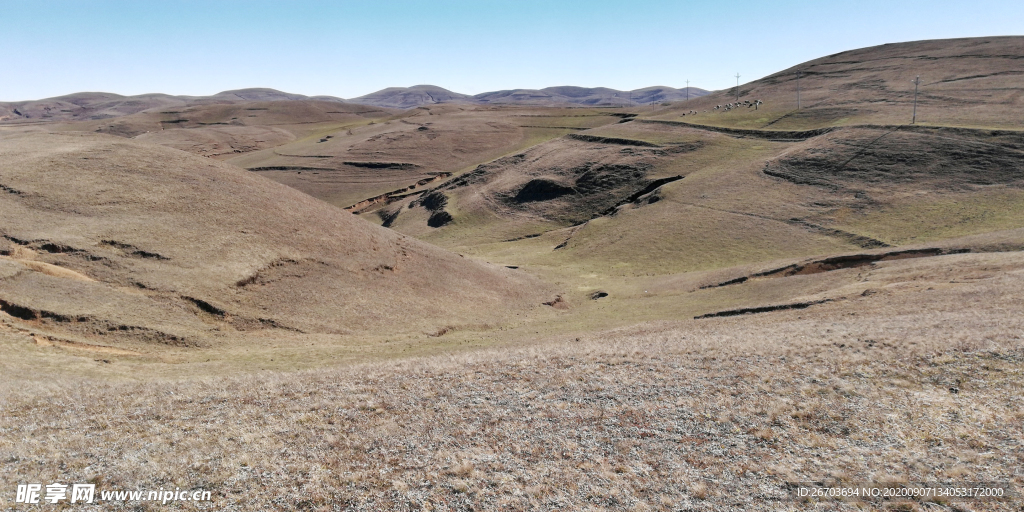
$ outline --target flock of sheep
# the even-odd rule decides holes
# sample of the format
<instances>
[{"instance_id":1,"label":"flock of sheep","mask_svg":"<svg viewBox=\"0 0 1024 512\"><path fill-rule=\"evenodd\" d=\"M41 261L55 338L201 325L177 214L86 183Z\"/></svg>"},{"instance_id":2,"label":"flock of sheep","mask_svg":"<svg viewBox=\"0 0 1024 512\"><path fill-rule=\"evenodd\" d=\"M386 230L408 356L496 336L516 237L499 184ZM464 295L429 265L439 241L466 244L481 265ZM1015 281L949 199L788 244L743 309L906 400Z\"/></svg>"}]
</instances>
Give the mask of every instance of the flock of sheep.
<instances>
[{"instance_id":1,"label":"flock of sheep","mask_svg":"<svg viewBox=\"0 0 1024 512\"><path fill-rule=\"evenodd\" d=\"M738 108L744 106L748 108L754 107L756 111L759 105L763 104L763 102L759 100L749 101L751 100L746 100L742 102L731 103L724 105L715 105L714 110L724 109L724 111L728 111L734 108Z\"/></svg>"},{"instance_id":2,"label":"flock of sheep","mask_svg":"<svg viewBox=\"0 0 1024 512\"><path fill-rule=\"evenodd\" d=\"M714 111L718 110L727 111L737 108L744 107L750 108L753 107L756 111L759 105L763 104L762 100L757 99L753 100L745 100L741 102L730 103L723 105L717 105L711 110ZM686 113L682 114L682 116L699 114L700 112L693 110L691 110ZM704 109L703 113L707 113L708 111Z\"/></svg>"}]
</instances>

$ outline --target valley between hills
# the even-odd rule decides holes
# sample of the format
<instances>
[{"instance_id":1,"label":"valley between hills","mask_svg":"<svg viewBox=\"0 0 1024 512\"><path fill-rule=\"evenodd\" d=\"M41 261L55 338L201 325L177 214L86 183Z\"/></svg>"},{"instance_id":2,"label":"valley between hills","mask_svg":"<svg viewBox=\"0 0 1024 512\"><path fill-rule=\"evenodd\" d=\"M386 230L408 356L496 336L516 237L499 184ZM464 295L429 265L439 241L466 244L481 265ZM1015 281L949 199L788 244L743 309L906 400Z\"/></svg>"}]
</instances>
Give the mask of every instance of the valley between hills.
<instances>
[{"instance_id":1,"label":"valley between hills","mask_svg":"<svg viewBox=\"0 0 1024 512\"><path fill-rule=\"evenodd\" d=\"M216 509L359 510L863 510L1020 510L1021 497L993 500L921 499L901 504L795 500L792 482L1001 482L1024 489L1024 417L1018 405L1024 382L1024 208L1024 38L1015 36L909 42L859 49L816 59L725 91L650 88L629 92L568 87L463 95L432 86L389 89L351 100L250 89L200 97L91 93L0 105L0 406L0 481L81 480L114 487L193 486L213 491Z\"/></svg>"}]
</instances>

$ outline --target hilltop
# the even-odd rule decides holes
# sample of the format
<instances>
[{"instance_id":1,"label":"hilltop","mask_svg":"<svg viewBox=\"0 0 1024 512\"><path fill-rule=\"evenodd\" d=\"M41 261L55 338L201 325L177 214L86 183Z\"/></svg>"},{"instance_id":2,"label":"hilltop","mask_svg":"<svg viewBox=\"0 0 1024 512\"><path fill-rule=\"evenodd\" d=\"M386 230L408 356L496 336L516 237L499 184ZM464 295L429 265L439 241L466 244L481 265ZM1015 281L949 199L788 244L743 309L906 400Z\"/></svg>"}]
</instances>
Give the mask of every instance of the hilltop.
<instances>
[{"instance_id":1,"label":"hilltop","mask_svg":"<svg viewBox=\"0 0 1024 512\"><path fill-rule=\"evenodd\" d=\"M471 97L467 95L456 93L440 87L429 85L419 85L410 87L395 87L387 88L366 95L351 99L351 102L390 108L399 108L403 109L440 103L471 103Z\"/></svg>"},{"instance_id":2,"label":"hilltop","mask_svg":"<svg viewBox=\"0 0 1024 512\"><path fill-rule=\"evenodd\" d=\"M1024 128L1024 120L1018 113L1024 110L1024 98L1020 93L1023 36L1005 36L907 42L889 44L847 51L801 63L758 80L739 85L738 96L740 102L760 100L764 103L756 109L744 105L728 111L713 107L737 102L737 88L717 91L687 105L678 105L661 112L658 118L749 129L800 130L850 124L909 124L912 119L916 76L920 76L916 122L922 124L1018 129ZM801 109L796 109L799 82Z\"/></svg>"},{"instance_id":3,"label":"hilltop","mask_svg":"<svg viewBox=\"0 0 1024 512\"><path fill-rule=\"evenodd\" d=\"M694 87L689 88L688 92L684 89L676 89L664 86L655 86L629 91L622 91L606 88L589 88L570 86L550 87L538 90L520 89L498 91L479 94L473 97L478 103L506 105L513 104L558 106L563 105L608 106L634 106L676 101L681 101L687 98L693 99L710 93L710 91Z\"/></svg>"}]
</instances>

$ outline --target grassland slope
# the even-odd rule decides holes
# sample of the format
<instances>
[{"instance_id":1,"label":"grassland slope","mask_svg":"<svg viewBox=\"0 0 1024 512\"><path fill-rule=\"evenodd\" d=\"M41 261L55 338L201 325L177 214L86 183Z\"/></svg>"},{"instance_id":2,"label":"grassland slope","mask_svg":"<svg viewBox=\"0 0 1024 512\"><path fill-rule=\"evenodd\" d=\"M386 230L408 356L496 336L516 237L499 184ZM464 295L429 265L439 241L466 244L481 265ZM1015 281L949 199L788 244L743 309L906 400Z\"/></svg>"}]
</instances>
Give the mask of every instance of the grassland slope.
<instances>
[{"instance_id":1,"label":"grassland slope","mask_svg":"<svg viewBox=\"0 0 1024 512\"><path fill-rule=\"evenodd\" d=\"M1006 36L916 41L890 44L847 51L805 62L760 79L673 106L656 116L661 119L678 119L721 126L791 130L855 124L909 124L914 116L915 80L920 77L917 99L917 122L926 124L1024 129L1024 95L1020 86L1024 59L1024 36ZM748 102L763 101L756 109ZM797 109L798 87L801 109ZM743 103L737 107L725 107L738 102Z\"/></svg>"},{"instance_id":2,"label":"grassland slope","mask_svg":"<svg viewBox=\"0 0 1024 512\"><path fill-rule=\"evenodd\" d=\"M452 104L420 106L381 120L367 120L325 130L312 137L302 138L274 148L240 155L228 162L250 169L340 207L353 207L357 212L368 206L386 203L393 196L419 192L478 165L568 133L619 121L618 112L590 109L523 107L493 107Z\"/></svg>"},{"instance_id":3,"label":"grassland slope","mask_svg":"<svg viewBox=\"0 0 1024 512\"><path fill-rule=\"evenodd\" d=\"M368 123L375 119L393 115L394 111L368 106L309 99L248 101L240 100L169 106L112 118L78 121L57 122L34 126L16 123L9 131L22 131L33 128L52 131L86 131L102 133L163 145L207 157L222 159L265 148L277 146L327 130Z\"/></svg>"},{"instance_id":4,"label":"grassland slope","mask_svg":"<svg viewBox=\"0 0 1024 512\"><path fill-rule=\"evenodd\" d=\"M0 303L8 315L53 333L79 336L91 342L111 338L145 339L172 344L204 344L219 335L262 329L287 329L309 333L388 332L466 322L493 322L540 301L535 282L521 273L476 263L369 223L302 193L232 166L167 148L96 134L29 133L7 137L0 143L0 211L4 276L0 283Z\"/></svg>"}]
</instances>

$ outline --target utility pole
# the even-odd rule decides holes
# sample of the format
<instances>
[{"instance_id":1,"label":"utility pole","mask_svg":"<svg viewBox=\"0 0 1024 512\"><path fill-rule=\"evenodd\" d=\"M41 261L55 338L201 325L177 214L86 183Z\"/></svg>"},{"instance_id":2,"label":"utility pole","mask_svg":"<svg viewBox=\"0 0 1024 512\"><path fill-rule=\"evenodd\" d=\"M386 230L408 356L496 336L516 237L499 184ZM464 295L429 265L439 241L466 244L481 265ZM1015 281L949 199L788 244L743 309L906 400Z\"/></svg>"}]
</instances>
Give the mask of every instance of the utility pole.
<instances>
[{"instance_id":1,"label":"utility pole","mask_svg":"<svg viewBox=\"0 0 1024 512\"><path fill-rule=\"evenodd\" d=\"M913 82L915 83L915 90L913 110L912 124L916 124L916 110L920 77L918 74Z\"/></svg>"},{"instance_id":2,"label":"utility pole","mask_svg":"<svg viewBox=\"0 0 1024 512\"><path fill-rule=\"evenodd\" d=\"M797 109L801 109L800 94L800 80L802 76L802 71L798 71L797 78Z\"/></svg>"},{"instance_id":3,"label":"utility pole","mask_svg":"<svg viewBox=\"0 0 1024 512\"><path fill-rule=\"evenodd\" d=\"M739 80L740 76L738 72L736 76L737 81L736 90L736 101L738 104L739 94Z\"/></svg>"},{"instance_id":4,"label":"utility pole","mask_svg":"<svg viewBox=\"0 0 1024 512\"><path fill-rule=\"evenodd\" d=\"M686 101L688 101L689 97L689 80L686 80Z\"/></svg>"}]
</instances>

